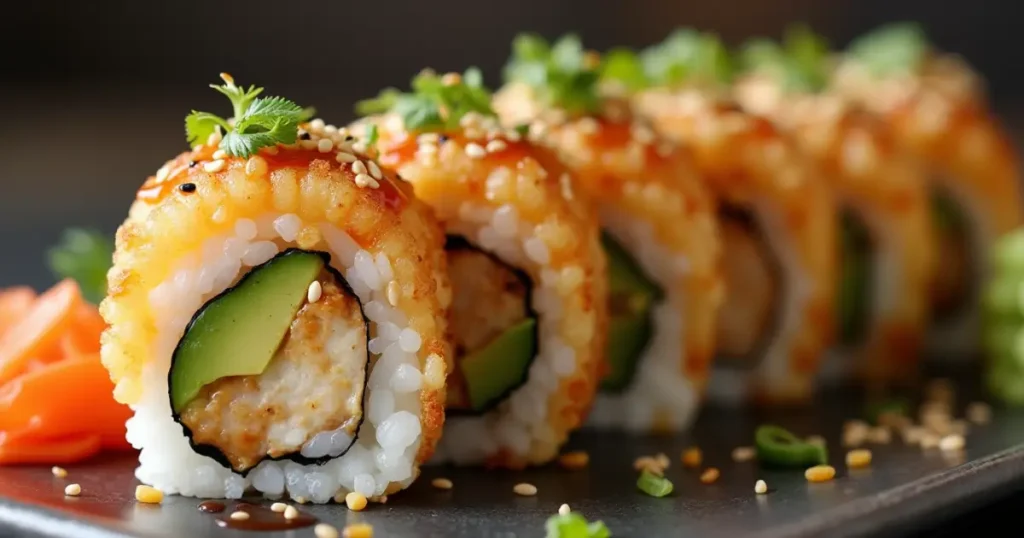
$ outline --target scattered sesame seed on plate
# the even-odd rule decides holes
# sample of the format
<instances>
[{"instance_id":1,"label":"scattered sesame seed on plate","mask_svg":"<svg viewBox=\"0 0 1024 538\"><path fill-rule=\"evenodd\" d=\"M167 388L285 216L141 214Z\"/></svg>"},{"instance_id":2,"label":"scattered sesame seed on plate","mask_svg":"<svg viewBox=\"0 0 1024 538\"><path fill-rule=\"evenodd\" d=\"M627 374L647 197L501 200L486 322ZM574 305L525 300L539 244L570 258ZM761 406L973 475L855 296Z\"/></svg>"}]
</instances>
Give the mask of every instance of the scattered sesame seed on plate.
<instances>
[{"instance_id":1,"label":"scattered sesame seed on plate","mask_svg":"<svg viewBox=\"0 0 1024 538\"><path fill-rule=\"evenodd\" d=\"M318 523L314 528L314 535L318 538L338 538L339 534L338 530L333 526L329 524L323 523Z\"/></svg>"},{"instance_id":2,"label":"scattered sesame seed on plate","mask_svg":"<svg viewBox=\"0 0 1024 538\"><path fill-rule=\"evenodd\" d=\"M938 447L943 451L955 451L963 449L965 445L965 440L963 436L958 434L953 434L943 437L938 443Z\"/></svg>"},{"instance_id":3,"label":"scattered sesame seed on plate","mask_svg":"<svg viewBox=\"0 0 1024 538\"><path fill-rule=\"evenodd\" d=\"M872 452L867 449L855 449L850 451L846 455L846 465L850 468L864 468L869 466L872 460Z\"/></svg>"},{"instance_id":4,"label":"scattered sesame seed on plate","mask_svg":"<svg viewBox=\"0 0 1024 538\"><path fill-rule=\"evenodd\" d=\"M164 497L163 492L159 489L144 485L140 485L136 487L135 493L135 497L138 502L149 504L160 504Z\"/></svg>"},{"instance_id":5,"label":"scattered sesame seed on plate","mask_svg":"<svg viewBox=\"0 0 1024 538\"><path fill-rule=\"evenodd\" d=\"M531 484L527 483L520 483L513 486L513 491L517 494L523 496L533 496L537 494L537 487Z\"/></svg>"},{"instance_id":6,"label":"scattered sesame seed on plate","mask_svg":"<svg viewBox=\"0 0 1024 538\"><path fill-rule=\"evenodd\" d=\"M242 511L235 511L229 515L231 520L240 521L247 520L250 518L250 514L246 512Z\"/></svg>"},{"instance_id":7,"label":"scattered sesame seed on plate","mask_svg":"<svg viewBox=\"0 0 1024 538\"><path fill-rule=\"evenodd\" d=\"M343 538L373 538L373 528L370 524L364 523L357 523L346 526L343 532Z\"/></svg>"},{"instance_id":8,"label":"scattered sesame seed on plate","mask_svg":"<svg viewBox=\"0 0 1024 538\"><path fill-rule=\"evenodd\" d=\"M559 508L558 511L559 515L568 515L571 511L571 510L568 504L563 503Z\"/></svg>"},{"instance_id":9,"label":"scattered sesame seed on plate","mask_svg":"<svg viewBox=\"0 0 1024 538\"><path fill-rule=\"evenodd\" d=\"M832 480L835 476L836 472L835 468L829 465L819 465L808 468L805 472L805 478L810 482L826 482Z\"/></svg>"},{"instance_id":10,"label":"scattered sesame seed on plate","mask_svg":"<svg viewBox=\"0 0 1024 538\"><path fill-rule=\"evenodd\" d=\"M66 496L77 496L81 494L82 489L80 485L76 483L74 483L65 487L64 492Z\"/></svg>"},{"instance_id":11,"label":"scattered sesame seed on plate","mask_svg":"<svg viewBox=\"0 0 1024 538\"><path fill-rule=\"evenodd\" d=\"M731 454L732 459L737 462L744 462L752 460L756 457L756 451L754 447L746 446L743 446L734 448Z\"/></svg>"},{"instance_id":12,"label":"scattered sesame seed on plate","mask_svg":"<svg viewBox=\"0 0 1024 538\"><path fill-rule=\"evenodd\" d=\"M431 485L435 488L443 490L449 490L453 488L453 483L450 479L444 478L436 478L431 481Z\"/></svg>"},{"instance_id":13,"label":"scattered sesame seed on plate","mask_svg":"<svg viewBox=\"0 0 1024 538\"><path fill-rule=\"evenodd\" d=\"M51 470L53 475L59 478L65 478L68 474L67 470L63 468L58 466L54 466Z\"/></svg>"},{"instance_id":14,"label":"scattered sesame seed on plate","mask_svg":"<svg viewBox=\"0 0 1024 538\"><path fill-rule=\"evenodd\" d=\"M695 468L700 466L702 462L702 451L697 447L691 447L682 452L681 458L683 465L690 468Z\"/></svg>"},{"instance_id":15,"label":"scattered sesame seed on plate","mask_svg":"<svg viewBox=\"0 0 1024 538\"><path fill-rule=\"evenodd\" d=\"M349 492L345 498L345 502L348 508L353 511L361 511L366 508L368 502L366 497L362 493L356 492Z\"/></svg>"},{"instance_id":16,"label":"scattered sesame seed on plate","mask_svg":"<svg viewBox=\"0 0 1024 538\"><path fill-rule=\"evenodd\" d=\"M757 480L755 484L755 488L754 489L756 494L762 495L768 493L768 488L766 482L763 480Z\"/></svg>"},{"instance_id":17,"label":"scattered sesame seed on plate","mask_svg":"<svg viewBox=\"0 0 1024 538\"><path fill-rule=\"evenodd\" d=\"M286 507L283 513L285 519L290 520L296 519L300 515L298 510L293 506L286 506Z\"/></svg>"},{"instance_id":18,"label":"scattered sesame seed on plate","mask_svg":"<svg viewBox=\"0 0 1024 538\"><path fill-rule=\"evenodd\" d=\"M274 512L279 513L283 513L289 506L284 503L276 502L271 505L270 509Z\"/></svg>"},{"instance_id":19,"label":"scattered sesame seed on plate","mask_svg":"<svg viewBox=\"0 0 1024 538\"><path fill-rule=\"evenodd\" d=\"M559 465L565 469L576 470L587 467L589 463L589 454L584 451L570 451L559 456L558 461Z\"/></svg>"},{"instance_id":20,"label":"scattered sesame seed on plate","mask_svg":"<svg viewBox=\"0 0 1024 538\"><path fill-rule=\"evenodd\" d=\"M720 472L717 468L713 467L709 467L702 473L700 477L700 481L705 484L711 484L717 481L720 476Z\"/></svg>"}]
</instances>

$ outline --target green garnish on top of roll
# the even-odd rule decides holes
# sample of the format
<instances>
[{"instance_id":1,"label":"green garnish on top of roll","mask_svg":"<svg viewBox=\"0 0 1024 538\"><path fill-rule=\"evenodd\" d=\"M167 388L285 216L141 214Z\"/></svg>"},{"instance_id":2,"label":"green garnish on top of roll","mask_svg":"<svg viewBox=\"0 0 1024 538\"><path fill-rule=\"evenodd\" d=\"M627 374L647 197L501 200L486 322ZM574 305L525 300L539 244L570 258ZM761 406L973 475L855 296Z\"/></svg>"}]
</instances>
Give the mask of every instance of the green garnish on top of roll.
<instances>
[{"instance_id":1,"label":"green garnish on top of roll","mask_svg":"<svg viewBox=\"0 0 1024 538\"><path fill-rule=\"evenodd\" d=\"M830 50L828 42L821 36L813 32L806 25L796 25L787 29L781 43L767 39L756 39L744 45L737 56L742 70L770 76L778 80L786 91L801 92L819 92L825 88L829 76L827 62Z\"/></svg>"},{"instance_id":2,"label":"green garnish on top of roll","mask_svg":"<svg viewBox=\"0 0 1024 538\"><path fill-rule=\"evenodd\" d=\"M684 85L707 86L717 87L727 85L734 76L734 65L727 47L715 34L684 28L675 30L662 42L637 53L625 48L611 49L604 57L601 70L601 80L620 83L630 90L637 90L653 86L675 87Z\"/></svg>"},{"instance_id":3,"label":"green garnish on top of roll","mask_svg":"<svg viewBox=\"0 0 1024 538\"><path fill-rule=\"evenodd\" d=\"M540 35L526 33L518 35L513 42L512 56L504 69L503 75L506 82L519 82L530 86L546 105L562 108L570 113L585 114L600 111L601 104L597 86L600 79L600 61L597 54L585 50L579 37L574 34L567 34L550 44Z\"/></svg>"},{"instance_id":4,"label":"green garnish on top of roll","mask_svg":"<svg viewBox=\"0 0 1024 538\"><path fill-rule=\"evenodd\" d=\"M471 112L488 116L496 116L491 107L491 92L484 86L481 70L472 66L460 77L439 76L431 70L424 70L411 80L411 92L403 92L395 88L386 88L375 98L359 101L356 105L356 112L361 115L371 115L393 112L401 117L406 129L422 132L441 132L457 129L462 118Z\"/></svg>"},{"instance_id":5,"label":"green garnish on top of roll","mask_svg":"<svg viewBox=\"0 0 1024 538\"><path fill-rule=\"evenodd\" d=\"M210 86L230 99L233 107L233 116L229 120L207 112L192 111L185 119L187 140L193 147L205 143L211 134L223 129L224 135L218 146L232 156L244 158L255 154L259 149L280 144L292 144L296 141L300 124L313 116L313 110L303 108L291 101L280 97L259 97L264 88L236 86L232 77L222 72L221 77L225 84Z\"/></svg>"},{"instance_id":6,"label":"green garnish on top of roll","mask_svg":"<svg viewBox=\"0 0 1024 538\"><path fill-rule=\"evenodd\" d=\"M927 55L929 47L928 39L921 25L911 22L902 22L884 25L854 40L848 48L848 54L863 65L875 76L885 76L895 74L913 72L919 69Z\"/></svg>"}]
</instances>

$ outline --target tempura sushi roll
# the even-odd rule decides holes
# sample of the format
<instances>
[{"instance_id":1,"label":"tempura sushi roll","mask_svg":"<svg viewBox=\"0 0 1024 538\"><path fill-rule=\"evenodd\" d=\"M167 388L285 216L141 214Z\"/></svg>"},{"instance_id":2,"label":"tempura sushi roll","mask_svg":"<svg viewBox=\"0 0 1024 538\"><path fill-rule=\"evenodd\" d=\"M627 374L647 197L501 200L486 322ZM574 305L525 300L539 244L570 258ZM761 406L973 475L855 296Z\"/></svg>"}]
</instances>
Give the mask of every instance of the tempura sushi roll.
<instances>
[{"instance_id":1,"label":"tempura sushi roll","mask_svg":"<svg viewBox=\"0 0 1024 538\"><path fill-rule=\"evenodd\" d=\"M109 327L103 336L102 359L116 384L115 398L135 411L127 426L128 441L141 451L138 479L169 494L236 499L250 488L269 498L284 496L324 503L353 490L373 499L404 489L417 477L419 464L431 456L442 428L447 349L446 309L451 292L445 266L443 233L427 207L416 200L410 187L355 150L345 130L306 119L301 107L278 97L256 98L261 89L236 87L230 76L222 74L225 84L216 88L231 99L235 113L233 121L194 111L185 122L193 148L168 162L145 182L118 233L108 295L100 309Z\"/></svg>"},{"instance_id":2,"label":"tempura sushi roll","mask_svg":"<svg viewBox=\"0 0 1024 538\"><path fill-rule=\"evenodd\" d=\"M771 119L817 162L820 179L833 188L840 201L840 265L837 302L838 316L838 341L821 372L829 380L846 379L856 373L873 383L903 383L913 380L930 313L930 285L934 269L934 236L930 217L929 192L922 168L894 143L890 130L883 122L851 105L848 101L827 90L828 47L823 40L802 27L790 28L782 44L764 40L750 42L741 52L744 73L734 84L736 98L748 110Z\"/></svg>"},{"instance_id":3,"label":"tempura sushi roll","mask_svg":"<svg viewBox=\"0 0 1024 538\"><path fill-rule=\"evenodd\" d=\"M921 29L913 24L896 24L881 28L856 40L842 57L831 79L836 90L881 116L894 132L897 144L917 157L928 169L934 220L939 239L939 258L932 291L932 326L926 348L929 356L944 359L968 359L976 356L980 342L979 314L981 285L991 274L988 254L997 238L1024 223L1020 165L1013 144L990 111L980 78L960 58L931 49Z\"/></svg>"},{"instance_id":4,"label":"tempura sushi roll","mask_svg":"<svg viewBox=\"0 0 1024 538\"><path fill-rule=\"evenodd\" d=\"M456 356L448 381L447 423L436 461L517 468L551 461L572 431L582 425L594 397L607 326L605 259L601 250L597 222L584 201L574 195L572 179L552 153L524 141L518 132L501 128L491 110L489 91L483 88L479 70L471 69L463 75L452 73L440 76L426 70L412 80L413 93L383 92L380 98L362 102L358 110L372 115L357 127L379 133L380 162L411 183L417 196L433 208L448 234L447 250L453 293L450 324Z\"/></svg>"},{"instance_id":5,"label":"tempura sushi roll","mask_svg":"<svg viewBox=\"0 0 1024 538\"><path fill-rule=\"evenodd\" d=\"M603 246L609 262L609 326L606 353L607 366L589 422L591 426L619 428L638 432L682 430L693 421L709 375L714 348L715 318L724 293L719 264L720 247L713 200L692 169L688 156L673 143L659 138L644 120L633 115L627 100L598 96L598 62L584 50L576 36L565 36L550 46L537 36L523 35L515 40L514 56L506 69L507 84L495 97L495 108L508 126L526 125L531 140L553 149L574 173L578 187L597 209L601 220ZM552 88L553 80L580 80L571 96ZM544 82L522 76L530 72L545 72ZM551 50L561 50L561 64L551 60Z\"/></svg>"},{"instance_id":6,"label":"tempura sushi roll","mask_svg":"<svg viewBox=\"0 0 1024 538\"><path fill-rule=\"evenodd\" d=\"M633 100L637 110L650 118L660 133L690 146L699 174L717 197L719 224L722 237L726 295L717 324L717 350L709 396L723 402L739 402L751 397L767 403L801 403L811 397L823 352L833 343L837 261L837 207L829 187L815 177L817 169L793 143L767 120L744 112L728 97L728 54L713 36L679 30L664 43L644 52L632 79L627 80L635 91Z\"/></svg>"}]
</instances>

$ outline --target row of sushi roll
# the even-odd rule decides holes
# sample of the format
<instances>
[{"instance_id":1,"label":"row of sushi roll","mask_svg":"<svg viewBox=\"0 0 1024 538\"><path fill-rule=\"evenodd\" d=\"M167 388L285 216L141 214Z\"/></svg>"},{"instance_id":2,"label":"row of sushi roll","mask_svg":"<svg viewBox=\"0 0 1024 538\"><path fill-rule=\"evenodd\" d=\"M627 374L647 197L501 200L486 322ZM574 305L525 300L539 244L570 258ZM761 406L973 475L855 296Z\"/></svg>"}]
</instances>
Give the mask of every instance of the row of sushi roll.
<instances>
[{"instance_id":1,"label":"row of sushi roll","mask_svg":"<svg viewBox=\"0 0 1024 538\"><path fill-rule=\"evenodd\" d=\"M980 338L978 299L992 241L1022 223L1018 164L974 76L962 62L931 48L915 26L881 28L838 54L805 28L793 28L780 43L757 39L733 52L711 34L682 29L647 50L589 51L571 34L551 43L528 33L516 39L503 86L492 95L479 70L442 74L425 69L404 89L390 88L358 104L359 119L348 126L333 126L291 101L238 85L227 73L214 88L231 100L232 117L194 111L185 121L190 149L169 161L144 183L119 231L103 305L102 361L115 383L114 397L132 408L126 439L141 452L137 478L169 494L237 498L248 490L324 503L353 491L378 500L410 485L426 462L522 468L551 461L573 431L584 426L632 432L677 432L690 426L702 401L805 404L820 385L854 378L881 384L912 384L926 342L957 357L971 352Z\"/></svg>"}]
</instances>

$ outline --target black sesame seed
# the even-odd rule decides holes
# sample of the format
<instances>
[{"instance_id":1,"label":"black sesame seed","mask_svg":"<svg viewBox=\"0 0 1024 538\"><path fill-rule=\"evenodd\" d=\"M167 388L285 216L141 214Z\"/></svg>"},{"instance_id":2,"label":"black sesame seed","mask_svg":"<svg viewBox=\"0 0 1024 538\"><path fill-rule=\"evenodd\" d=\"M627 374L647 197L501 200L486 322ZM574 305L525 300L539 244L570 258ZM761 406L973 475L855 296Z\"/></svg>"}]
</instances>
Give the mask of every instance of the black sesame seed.
<instances>
[{"instance_id":1,"label":"black sesame seed","mask_svg":"<svg viewBox=\"0 0 1024 538\"><path fill-rule=\"evenodd\" d=\"M443 143L449 140L449 137L446 135L442 134L438 136L438 143Z\"/></svg>"},{"instance_id":2,"label":"black sesame seed","mask_svg":"<svg viewBox=\"0 0 1024 538\"><path fill-rule=\"evenodd\" d=\"M308 133L304 132L300 134L299 137L302 140L309 140L311 139L311 135Z\"/></svg>"},{"instance_id":3,"label":"black sesame seed","mask_svg":"<svg viewBox=\"0 0 1024 538\"><path fill-rule=\"evenodd\" d=\"M355 140L355 137L352 135L347 135L345 138L346 141L351 141Z\"/></svg>"},{"instance_id":4,"label":"black sesame seed","mask_svg":"<svg viewBox=\"0 0 1024 538\"><path fill-rule=\"evenodd\" d=\"M179 186L179 190L184 193L192 193L196 191L196 185L193 183L184 183Z\"/></svg>"},{"instance_id":5,"label":"black sesame seed","mask_svg":"<svg viewBox=\"0 0 1024 538\"><path fill-rule=\"evenodd\" d=\"M188 164L188 167L191 168L195 167L198 163L198 162L194 160L190 160Z\"/></svg>"}]
</instances>

